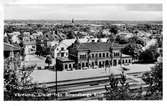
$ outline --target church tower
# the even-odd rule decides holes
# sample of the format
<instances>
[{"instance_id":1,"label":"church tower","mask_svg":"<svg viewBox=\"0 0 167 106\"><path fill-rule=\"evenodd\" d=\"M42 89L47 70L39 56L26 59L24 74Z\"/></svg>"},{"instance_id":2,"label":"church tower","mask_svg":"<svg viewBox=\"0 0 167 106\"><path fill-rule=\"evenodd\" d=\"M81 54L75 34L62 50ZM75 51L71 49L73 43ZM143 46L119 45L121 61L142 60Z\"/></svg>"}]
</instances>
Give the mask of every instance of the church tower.
<instances>
[{"instance_id":1,"label":"church tower","mask_svg":"<svg viewBox=\"0 0 167 106\"><path fill-rule=\"evenodd\" d=\"M72 19L72 24L74 24L74 19Z\"/></svg>"}]
</instances>

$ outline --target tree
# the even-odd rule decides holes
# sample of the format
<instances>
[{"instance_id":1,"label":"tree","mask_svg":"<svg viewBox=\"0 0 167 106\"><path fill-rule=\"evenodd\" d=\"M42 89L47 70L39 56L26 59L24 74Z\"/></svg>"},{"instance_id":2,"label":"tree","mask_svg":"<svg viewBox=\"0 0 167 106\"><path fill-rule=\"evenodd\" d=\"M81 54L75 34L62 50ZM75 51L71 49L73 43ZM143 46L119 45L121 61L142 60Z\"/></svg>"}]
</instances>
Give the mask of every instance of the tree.
<instances>
[{"instance_id":1,"label":"tree","mask_svg":"<svg viewBox=\"0 0 167 106\"><path fill-rule=\"evenodd\" d=\"M163 90L162 75L163 75L162 72L163 74L162 70L162 66L163 66L162 62L157 62L159 63L156 63L154 67L153 66L150 72L148 72L144 73L142 77L143 81L150 86L148 87L147 92L147 99L157 99L155 100L160 99L162 99Z\"/></svg>"},{"instance_id":2,"label":"tree","mask_svg":"<svg viewBox=\"0 0 167 106\"><path fill-rule=\"evenodd\" d=\"M110 26L110 31L109 29L110 33L113 33L115 36L118 32L118 27L114 25L115 26Z\"/></svg>"},{"instance_id":3,"label":"tree","mask_svg":"<svg viewBox=\"0 0 167 106\"><path fill-rule=\"evenodd\" d=\"M115 35L114 34L110 34L109 37L108 42L113 43L115 42Z\"/></svg>"},{"instance_id":4,"label":"tree","mask_svg":"<svg viewBox=\"0 0 167 106\"><path fill-rule=\"evenodd\" d=\"M124 44L128 43L128 39L123 36L119 35L117 35L115 41L119 43L120 44Z\"/></svg>"},{"instance_id":5,"label":"tree","mask_svg":"<svg viewBox=\"0 0 167 106\"><path fill-rule=\"evenodd\" d=\"M143 52L141 54L139 58L140 62L147 63L151 63L155 62L155 57L153 52L152 51L147 49L148 50L146 50Z\"/></svg>"},{"instance_id":6,"label":"tree","mask_svg":"<svg viewBox=\"0 0 167 106\"><path fill-rule=\"evenodd\" d=\"M143 50L142 51L142 46L139 44L131 43L133 44L129 44L127 45L121 50L123 54L131 55L133 59L134 57L135 59L139 57Z\"/></svg>"},{"instance_id":7,"label":"tree","mask_svg":"<svg viewBox=\"0 0 167 106\"><path fill-rule=\"evenodd\" d=\"M35 54L39 56L43 55L42 54L42 49L41 45L37 44L36 46L36 50Z\"/></svg>"},{"instance_id":8,"label":"tree","mask_svg":"<svg viewBox=\"0 0 167 106\"><path fill-rule=\"evenodd\" d=\"M103 30L101 29L97 32L96 37L99 38L104 38L106 36L103 34Z\"/></svg>"},{"instance_id":9,"label":"tree","mask_svg":"<svg viewBox=\"0 0 167 106\"><path fill-rule=\"evenodd\" d=\"M145 45L145 44L144 40L138 37L138 36L134 36L128 39L130 43L134 43L139 44L143 46Z\"/></svg>"},{"instance_id":10,"label":"tree","mask_svg":"<svg viewBox=\"0 0 167 106\"><path fill-rule=\"evenodd\" d=\"M17 58L10 57L6 59L5 58L4 67L4 99L6 100L10 100L23 99L20 97L16 95L19 94L23 93L24 90L33 87L31 84L32 84L31 81L30 75L34 68L34 67L29 70L29 68L24 68L20 70L18 70L19 63ZM27 70L29 71L26 71Z\"/></svg>"},{"instance_id":11,"label":"tree","mask_svg":"<svg viewBox=\"0 0 167 106\"><path fill-rule=\"evenodd\" d=\"M50 96L46 96L51 93L49 93L49 89L44 87L45 86L39 86L38 84L34 83L32 83L32 78L30 76L36 66L37 65L29 66L24 66L18 70L18 63L16 57L12 58L12 57L9 58L5 59L4 64L4 100L48 100L55 99L55 94L51 94Z\"/></svg>"},{"instance_id":12,"label":"tree","mask_svg":"<svg viewBox=\"0 0 167 106\"><path fill-rule=\"evenodd\" d=\"M156 61L158 56L159 56L158 52L157 51L157 46L155 45L156 46L151 46L140 54L139 58L140 62L147 63L152 63Z\"/></svg>"},{"instance_id":13,"label":"tree","mask_svg":"<svg viewBox=\"0 0 167 106\"><path fill-rule=\"evenodd\" d=\"M75 38L75 33L72 31L68 31L67 34L67 39L71 39Z\"/></svg>"},{"instance_id":14,"label":"tree","mask_svg":"<svg viewBox=\"0 0 167 106\"><path fill-rule=\"evenodd\" d=\"M129 100L130 98L129 89L129 85L126 81L126 76L123 74L121 74L121 78L115 78L115 77L112 73L111 76L109 78L109 83L110 81L109 87L105 86L106 91L107 91L106 95L106 99L109 100Z\"/></svg>"},{"instance_id":15,"label":"tree","mask_svg":"<svg viewBox=\"0 0 167 106\"><path fill-rule=\"evenodd\" d=\"M49 68L50 64L52 64L52 58L49 54L46 58L45 63L49 64L48 65Z\"/></svg>"}]
</instances>

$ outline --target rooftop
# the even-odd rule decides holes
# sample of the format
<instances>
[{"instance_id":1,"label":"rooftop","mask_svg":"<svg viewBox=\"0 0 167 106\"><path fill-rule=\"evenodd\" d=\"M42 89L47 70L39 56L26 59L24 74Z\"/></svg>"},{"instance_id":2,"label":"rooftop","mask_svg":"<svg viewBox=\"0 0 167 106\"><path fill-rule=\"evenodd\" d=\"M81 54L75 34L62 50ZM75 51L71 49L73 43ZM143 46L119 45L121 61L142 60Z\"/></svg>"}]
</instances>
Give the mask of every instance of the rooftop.
<instances>
[{"instance_id":1,"label":"rooftop","mask_svg":"<svg viewBox=\"0 0 167 106\"><path fill-rule=\"evenodd\" d=\"M30 41L26 42L27 41L23 42L25 46L26 45L36 45L36 41Z\"/></svg>"},{"instance_id":2,"label":"rooftop","mask_svg":"<svg viewBox=\"0 0 167 106\"><path fill-rule=\"evenodd\" d=\"M114 43L112 45L112 43L98 42L91 42L89 43L80 43L78 46L77 50L80 51L88 50L93 51L107 51L111 49L109 48L116 49L120 49L124 47L126 45L122 45Z\"/></svg>"},{"instance_id":3,"label":"rooftop","mask_svg":"<svg viewBox=\"0 0 167 106\"><path fill-rule=\"evenodd\" d=\"M6 43L4 43L4 51L19 51L21 49L19 47Z\"/></svg>"}]
</instances>

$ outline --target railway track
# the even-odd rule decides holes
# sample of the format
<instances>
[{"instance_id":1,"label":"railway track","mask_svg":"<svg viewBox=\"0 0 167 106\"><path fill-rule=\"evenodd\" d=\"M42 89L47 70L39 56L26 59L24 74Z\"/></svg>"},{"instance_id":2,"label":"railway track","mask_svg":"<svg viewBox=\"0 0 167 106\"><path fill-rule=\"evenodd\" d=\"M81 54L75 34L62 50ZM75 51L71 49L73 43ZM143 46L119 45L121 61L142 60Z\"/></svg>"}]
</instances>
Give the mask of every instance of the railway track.
<instances>
[{"instance_id":1,"label":"railway track","mask_svg":"<svg viewBox=\"0 0 167 106\"><path fill-rule=\"evenodd\" d=\"M83 100L98 99L103 97L103 96L106 92L105 85L109 85L109 76L99 76L101 77L97 77L87 78L77 79L62 81L57 81L57 91L59 95L57 99L58 100ZM142 87L146 88L148 86L143 83L139 83L133 79L129 78L127 78L127 82L129 83L131 91L139 88ZM55 82L50 82L52 83L46 83L45 86L50 89L49 92L51 93L55 93L56 91L56 86ZM136 78L140 78L142 73L136 72L138 73L129 73L126 75L135 76ZM116 75L116 77L121 77L118 75Z\"/></svg>"}]
</instances>

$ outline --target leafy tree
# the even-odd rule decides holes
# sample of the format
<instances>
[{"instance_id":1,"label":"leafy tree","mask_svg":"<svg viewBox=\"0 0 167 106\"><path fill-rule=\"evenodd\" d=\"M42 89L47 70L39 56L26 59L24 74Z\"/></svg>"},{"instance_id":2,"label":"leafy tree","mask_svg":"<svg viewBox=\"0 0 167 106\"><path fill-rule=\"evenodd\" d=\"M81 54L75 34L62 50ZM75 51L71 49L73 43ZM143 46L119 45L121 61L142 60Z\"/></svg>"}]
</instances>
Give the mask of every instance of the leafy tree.
<instances>
[{"instance_id":1,"label":"leafy tree","mask_svg":"<svg viewBox=\"0 0 167 106\"><path fill-rule=\"evenodd\" d=\"M17 58L10 57L6 59L5 58L4 67L4 98L5 100L9 100L22 99L16 94L22 93L23 89L27 89L31 87L32 87L34 86L30 86L31 82L31 80L30 75L34 68L33 68L29 70L29 68L24 68L20 70L18 70L19 63ZM29 71L27 71L23 70L25 69Z\"/></svg>"},{"instance_id":2,"label":"leafy tree","mask_svg":"<svg viewBox=\"0 0 167 106\"><path fill-rule=\"evenodd\" d=\"M106 96L107 100L128 100L130 99L129 90L129 85L126 81L126 78L124 74L121 74L121 78L115 78L114 75L110 74L112 75L109 77L109 83L110 81L109 87L105 86L106 92L107 90Z\"/></svg>"},{"instance_id":3,"label":"leafy tree","mask_svg":"<svg viewBox=\"0 0 167 106\"><path fill-rule=\"evenodd\" d=\"M140 61L144 63L150 63L155 62L155 58L154 53L150 50L144 50L146 51L142 52L139 58Z\"/></svg>"},{"instance_id":4,"label":"leafy tree","mask_svg":"<svg viewBox=\"0 0 167 106\"><path fill-rule=\"evenodd\" d=\"M139 44L131 43L133 44L129 44L125 46L122 50L122 53L125 54L130 55L134 58L138 58L142 52L143 50L142 51L142 46Z\"/></svg>"},{"instance_id":5,"label":"leafy tree","mask_svg":"<svg viewBox=\"0 0 167 106\"><path fill-rule=\"evenodd\" d=\"M103 38L107 35L103 34L103 30L101 29L97 32L96 37L99 38Z\"/></svg>"},{"instance_id":6,"label":"leafy tree","mask_svg":"<svg viewBox=\"0 0 167 106\"><path fill-rule=\"evenodd\" d=\"M144 73L142 77L143 81L150 86L148 87L147 92L147 96L146 94L147 99L157 99L155 100L160 99L162 99L163 90L162 75L163 75L162 72L163 74L162 70L162 66L163 66L162 62L158 62L153 68L152 66L152 70L149 72Z\"/></svg>"},{"instance_id":7,"label":"leafy tree","mask_svg":"<svg viewBox=\"0 0 167 106\"><path fill-rule=\"evenodd\" d=\"M71 39L75 38L75 35L73 31L68 31L67 34L67 39Z\"/></svg>"},{"instance_id":8,"label":"leafy tree","mask_svg":"<svg viewBox=\"0 0 167 106\"><path fill-rule=\"evenodd\" d=\"M118 32L118 27L114 25L115 26L110 26L110 31L109 29L110 33L113 33L115 36Z\"/></svg>"},{"instance_id":9,"label":"leafy tree","mask_svg":"<svg viewBox=\"0 0 167 106\"><path fill-rule=\"evenodd\" d=\"M159 56L158 52L157 51L157 46L155 45L156 46L151 46L140 54L139 59L141 62L147 63L151 63L156 61L158 56Z\"/></svg>"},{"instance_id":10,"label":"leafy tree","mask_svg":"<svg viewBox=\"0 0 167 106\"><path fill-rule=\"evenodd\" d=\"M110 34L109 37L108 42L113 43L115 42L115 35L114 34Z\"/></svg>"},{"instance_id":11,"label":"leafy tree","mask_svg":"<svg viewBox=\"0 0 167 106\"><path fill-rule=\"evenodd\" d=\"M146 43L142 40L144 39L142 39L137 36L132 36L134 37L129 38L129 42L132 43L140 44L140 45L144 46L145 44Z\"/></svg>"},{"instance_id":12,"label":"leafy tree","mask_svg":"<svg viewBox=\"0 0 167 106\"><path fill-rule=\"evenodd\" d=\"M39 56L43 55L42 54L42 49L41 45L36 45L36 50L35 54Z\"/></svg>"},{"instance_id":13,"label":"leafy tree","mask_svg":"<svg viewBox=\"0 0 167 106\"><path fill-rule=\"evenodd\" d=\"M43 87L39 87L39 85L37 84L32 83L32 78L30 76L36 66L37 65L29 66L24 66L23 64L23 68L20 67L19 71L18 68L18 59L17 61L16 57L12 57L5 59L4 64L4 100L48 100L55 99L55 95L53 94L52 94L49 96L47 96L49 89L42 86Z\"/></svg>"},{"instance_id":14,"label":"leafy tree","mask_svg":"<svg viewBox=\"0 0 167 106\"><path fill-rule=\"evenodd\" d=\"M119 35L117 35L115 41L119 43L120 44L124 44L128 43L128 39L123 36Z\"/></svg>"},{"instance_id":15,"label":"leafy tree","mask_svg":"<svg viewBox=\"0 0 167 106\"><path fill-rule=\"evenodd\" d=\"M49 64L48 65L48 68L51 63L52 65L52 58L49 54L46 58L45 63Z\"/></svg>"}]
</instances>

